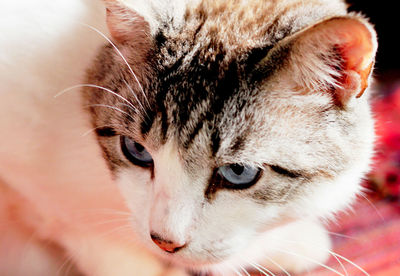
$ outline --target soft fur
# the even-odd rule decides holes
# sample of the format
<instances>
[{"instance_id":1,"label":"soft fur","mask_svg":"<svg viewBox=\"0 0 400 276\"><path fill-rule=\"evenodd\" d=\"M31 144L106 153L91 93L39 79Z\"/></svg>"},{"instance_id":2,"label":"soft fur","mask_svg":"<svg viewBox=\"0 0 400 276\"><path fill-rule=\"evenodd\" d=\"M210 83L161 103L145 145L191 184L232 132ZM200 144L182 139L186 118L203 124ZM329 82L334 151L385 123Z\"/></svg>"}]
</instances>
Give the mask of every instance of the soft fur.
<instances>
[{"instance_id":1,"label":"soft fur","mask_svg":"<svg viewBox=\"0 0 400 276\"><path fill-rule=\"evenodd\" d=\"M374 137L367 92L363 93L368 83L376 49L375 33L367 21L359 15L347 14L345 4L340 1L183 1L106 1L107 18L101 2L77 0L59 0L32 4L28 1L2 4L2 30L0 73L1 112L0 173L0 210L2 242L0 256L12 247L15 253L8 259L0 258L0 274L25 275L83 274L88 275L151 275L184 273L180 268L217 273L240 274L242 267L257 269L258 264L272 270L302 271L323 262L329 255L330 241L321 223L349 205L360 191L359 181L368 169ZM221 166L236 163L262 168L262 175L256 184L244 190L227 189L213 183L214 171ZM120 136L127 136L142 144L153 157L154 167L147 169L132 165L121 152ZM151 231L186 247L175 253L165 253L150 238ZM83 102L77 89L67 89L77 84L83 85ZM104 22L108 23L112 43L100 34L107 34ZM84 68L89 68L85 79Z\"/></svg>"}]
</instances>

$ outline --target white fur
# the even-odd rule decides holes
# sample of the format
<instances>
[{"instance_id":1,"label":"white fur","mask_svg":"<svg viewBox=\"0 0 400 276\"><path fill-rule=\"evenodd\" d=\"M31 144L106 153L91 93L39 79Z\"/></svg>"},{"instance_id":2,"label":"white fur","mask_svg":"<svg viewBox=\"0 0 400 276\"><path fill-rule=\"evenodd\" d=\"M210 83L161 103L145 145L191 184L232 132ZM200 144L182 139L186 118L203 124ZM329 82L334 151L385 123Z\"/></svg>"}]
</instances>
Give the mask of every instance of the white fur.
<instances>
[{"instance_id":1,"label":"white fur","mask_svg":"<svg viewBox=\"0 0 400 276\"><path fill-rule=\"evenodd\" d=\"M153 0L149 1L135 0L122 0L121 2L127 6L134 10L139 14L149 23L150 28L150 32L153 36L161 25L166 22L173 25L170 27L180 27L183 23L183 19L186 7L191 6L195 6L200 0Z\"/></svg>"},{"instance_id":2,"label":"white fur","mask_svg":"<svg viewBox=\"0 0 400 276\"><path fill-rule=\"evenodd\" d=\"M143 250L107 234L122 223L103 223L121 216L111 210L123 211L122 200L110 177L93 134L82 136L91 127L80 105L79 90L72 91L57 98L53 96L67 87L81 83L84 71L94 57L99 46L105 43L104 38L80 23L92 25L106 33L104 7L100 1L84 0L31 1L20 0L2 2L0 6L0 98L0 126L1 130L0 147L0 187L5 187L19 196L15 198L1 192L0 208L0 231L9 242L6 248L2 247L2 255L11 249L15 253L0 259L0 275L19 275L20 260L29 255L29 261L24 262L22 274L41 275L56 275L65 261L66 267L70 266L69 258L88 275L110 275L111 271L117 275L129 275L133 271L143 271L158 274L164 267ZM58 243L67 251L56 255L48 247L49 241ZM9 226L15 226L15 235L7 235ZM114 266L116 258L120 264ZM130 236L129 232L125 231L125 236Z\"/></svg>"}]
</instances>

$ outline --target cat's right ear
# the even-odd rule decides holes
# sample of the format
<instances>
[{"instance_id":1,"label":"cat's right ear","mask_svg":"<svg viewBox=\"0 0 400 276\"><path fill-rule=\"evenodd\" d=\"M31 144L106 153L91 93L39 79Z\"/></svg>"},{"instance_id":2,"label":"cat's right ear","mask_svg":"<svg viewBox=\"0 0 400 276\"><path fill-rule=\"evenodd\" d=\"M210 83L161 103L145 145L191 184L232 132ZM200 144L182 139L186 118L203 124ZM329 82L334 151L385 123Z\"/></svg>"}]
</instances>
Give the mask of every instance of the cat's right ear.
<instances>
[{"instance_id":1,"label":"cat's right ear","mask_svg":"<svg viewBox=\"0 0 400 276\"><path fill-rule=\"evenodd\" d=\"M149 25L147 21L135 10L118 0L104 0L106 8L106 19L108 28L111 35L114 41L121 43L134 40L142 37L144 33L149 33Z\"/></svg>"},{"instance_id":2,"label":"cat's right ear","mask_svg":"<svg viewBox=\"0 0 400 276\"><path fill-rule=\"evenodd\" d=\"M351 99L360 98L369 84L371 74L374 64L377 47L377 40L375 32L373 28L369 22L361 16L357 15L350 15L345 17L338 17L325 20L314 25L288 38L283 44L289 50L288 63L286 67L291 77L299 86L305 88L309 91L314 91L320 93L330 93L333 97L336 104L345 107Z\"/></svg>"}]
</instances>

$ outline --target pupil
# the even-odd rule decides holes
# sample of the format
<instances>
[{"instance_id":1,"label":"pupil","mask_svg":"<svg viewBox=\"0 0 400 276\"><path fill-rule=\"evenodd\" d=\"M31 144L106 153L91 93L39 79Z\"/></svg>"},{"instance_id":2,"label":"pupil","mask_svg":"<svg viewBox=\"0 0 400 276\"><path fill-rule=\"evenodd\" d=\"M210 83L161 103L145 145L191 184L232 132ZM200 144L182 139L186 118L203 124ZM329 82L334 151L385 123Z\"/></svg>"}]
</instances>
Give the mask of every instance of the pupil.
<instances>
[{"instance_id":1,"label":"pupil","mask_svg":"<svg viewBox=\"0 0 400 276\"><path fill-rule=\"evenodd\" d=\"M230 165L231 170L237 175L241 175L243 173L244 169L244 167L240 165L236 164L231 164L233 165Z\"/></svg>"},{"instance_id":2,"label":"pupil","mask_svg":"<svg viewBox=\"0 0 400 276\"><path fill-rule=\"evenodd\" d=\"M144 149L144 148L141 144L137 143L135 143L135 146L138 152L142 152Z\"/></svg>"}]
</instances>

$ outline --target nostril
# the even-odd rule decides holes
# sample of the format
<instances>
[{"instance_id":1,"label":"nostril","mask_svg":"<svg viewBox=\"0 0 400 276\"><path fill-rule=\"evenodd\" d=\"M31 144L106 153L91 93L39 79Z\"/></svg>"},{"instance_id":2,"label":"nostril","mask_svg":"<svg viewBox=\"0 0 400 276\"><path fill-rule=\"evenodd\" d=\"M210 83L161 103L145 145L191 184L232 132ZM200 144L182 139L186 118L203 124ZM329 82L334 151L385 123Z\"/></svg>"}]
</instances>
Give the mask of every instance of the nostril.
<instances>
[{"instance_id":1,"label":"nostril","mask_svg":"<svg viewBox=\"0 0 400 276\"><path fill-rule=\"evenodd\" d=\"M162 238L158 235L154 233L151 233L151 238L155 244L163 250L170 253L174 253L181 249L185 246L185 244L181 244L168 240Z\"/></svg>"}]
</instances>

